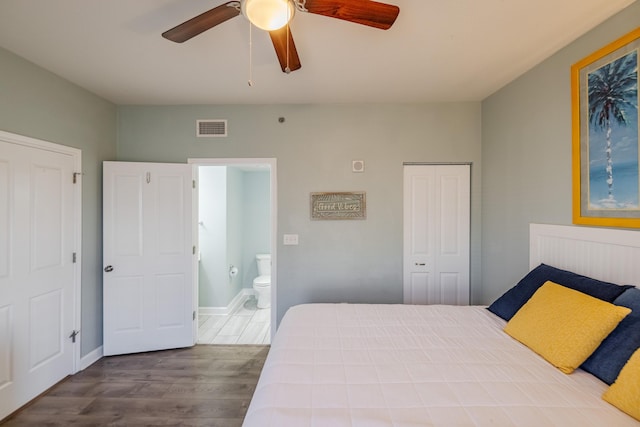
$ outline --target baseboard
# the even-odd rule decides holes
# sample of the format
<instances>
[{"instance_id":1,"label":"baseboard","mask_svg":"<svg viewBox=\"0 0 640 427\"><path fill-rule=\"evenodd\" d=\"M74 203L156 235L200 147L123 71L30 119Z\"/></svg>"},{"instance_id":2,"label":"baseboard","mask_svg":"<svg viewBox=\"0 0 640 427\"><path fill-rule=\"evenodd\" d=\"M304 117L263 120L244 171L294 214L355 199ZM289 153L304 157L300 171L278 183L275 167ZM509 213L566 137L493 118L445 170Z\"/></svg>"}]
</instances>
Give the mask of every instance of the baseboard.
<instances>
[{"instance_id":1,"label":"baseboard","mask_svg":"<svg viewBox=\"0 0 640 427\"><path fill-rule=\"evenodd\" d=\"M79 372L87 368L99 360L103 357L103 346L99 346L99 347L89 353L80 359L80 363Z\"/></svg>"},{"instance_id":2,"label":"baseboard","mask_svg":"<svg viewBox=\"0 0 640 427\"><path fill-rule=\"evenodd\" d=\"M231 313L239 307L243 302L245 296L251 295L255 295L255 291L251 288L243 288L230 302L226 307L199 307L198 312L201 315L227 315Z\"/></svg>"}]
</instances>

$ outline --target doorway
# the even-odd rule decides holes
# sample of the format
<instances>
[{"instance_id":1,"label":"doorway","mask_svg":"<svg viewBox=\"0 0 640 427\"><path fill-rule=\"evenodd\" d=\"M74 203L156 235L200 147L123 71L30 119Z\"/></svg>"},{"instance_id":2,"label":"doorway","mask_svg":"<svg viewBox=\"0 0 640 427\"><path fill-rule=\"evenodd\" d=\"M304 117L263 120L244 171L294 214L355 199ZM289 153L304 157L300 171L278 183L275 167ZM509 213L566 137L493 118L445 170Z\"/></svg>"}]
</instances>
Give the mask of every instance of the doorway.
<instances>
[{"instance_id":1,"label":"doorway","mask_svg":"<svg viewBox=\"0 0 640 427\"><path fill-rule=\"evenodd\" d=\"M253 287L253 281L258 275L256 254L271 254L272 266L275 266L276 224L275 159L190 159L189 163L194 165L197 178L197 203L194 235L197 240L198 254L197 272L198 344L269 344L275 329L270 326L275 324L276 288L275 267L271 269L270 306L258 308L256 292Z\"/></svg>"}]
</instances>

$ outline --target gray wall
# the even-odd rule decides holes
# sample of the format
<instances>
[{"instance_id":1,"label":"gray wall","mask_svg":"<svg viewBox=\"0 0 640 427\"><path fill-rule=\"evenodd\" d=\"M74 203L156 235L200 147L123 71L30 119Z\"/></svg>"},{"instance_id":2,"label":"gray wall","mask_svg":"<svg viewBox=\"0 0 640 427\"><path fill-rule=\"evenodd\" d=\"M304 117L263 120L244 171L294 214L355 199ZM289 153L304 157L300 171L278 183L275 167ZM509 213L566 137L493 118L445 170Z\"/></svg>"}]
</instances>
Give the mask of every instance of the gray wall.
<instances>
[{"instance_id":1,"label":"gray wall","mask_svg":"<svg viewBox=\"0 0 640 427\"><path fill-rule=\"evenodd\" d=\"M229 285L227 289L227 296L221 306L226 306L241 291L243 284L241 278L241 274L231 278L228 273L229 266L232 265L238 268L240 272L244 271L242 246L244 239L243 214L244 208L243 204L244 200L243 196L244 178L243 172L236 168L231 168L227 168L227 277L229 279Z\"/></svg>"},{"instance_id":2,"label":"gray wall","mask_svg":"<svg viewBox=\"0 0 640 427\"><path fill-rule=\"evenodd\" d=\"M199 250L200 254L199 269L199 291L198 300L200 307L213 307L224 306L227 304L217 301L227 298L217 294L227 289L229 280L227 261L227 173L225 166L207 166L199 168Z\"/></svg>"},{"instance_id":3,"label":"gray wall","mask_svg":"<svg viewBox=\"0 0 640 427\"><path fill-rule=\"evenodd\" d=\"M528 224L532 222L543 223L572 224L571 130L570 69L571 65L637 27L640 22L640 3L636 2L482 102L482 156L483 162L482 185L482 302L489 303L511 286L528 271Z\"/></svg>"},{"instance_id":4,"label":"gray wall","mask_svg":"<svg viewBox=\"0 0 640 427\"><path fill-rule=\"evenodd\" d=\"M102 160L115 160L116 148L116 106L5 50L0 48L0 129L6 131L81 149L83 173L82 180L82 315L81 323L82 343L81 354L84 355L102 345L102 180Z\"/></svg>"},{"instance_id":5,"label":"gray wall","mask_svg":"<svg viewBox=\"0 0 640 427\"><path fill-rule=\"evenodd\" d=\"M277 158L278 221L277 298L278 319L289 306L300 303L326 301L400 303L402 299L402 162L472 162L472 301L477 301L480 289L480 145L481 125L480 103L439 103L439 104L197 106L152 107L148 106L119 106L118 143L118 160L132 161L185 162L187 158ZM317 191L367 191L367 219L363 221L311 221L309 217L309 193ZM195 121L208 118L228 120L230 137L226 138L195 138ZM285 232L299 234L300 244L296 246L282 246L282 236ZM351 173L351 162L354 158L366 161L366 173ZM279 123L278 117L285 117L285 123Z\"/></svg>"},{"instance_id":6,"label":"gray wall","mask_svg":"<svg viewBox=\"0 0 640 427\"><path fill-rule=\"evenodd\" d=\"M255 256L259 253L269 253L271 246L270 234L271 230L270 199L270 172L244 172L243 204L244 208L243 213L243 261L244 269L241 275L243 288L252 288L254 279L258 276L257 265Z\"/></svg>"}]
</instances>

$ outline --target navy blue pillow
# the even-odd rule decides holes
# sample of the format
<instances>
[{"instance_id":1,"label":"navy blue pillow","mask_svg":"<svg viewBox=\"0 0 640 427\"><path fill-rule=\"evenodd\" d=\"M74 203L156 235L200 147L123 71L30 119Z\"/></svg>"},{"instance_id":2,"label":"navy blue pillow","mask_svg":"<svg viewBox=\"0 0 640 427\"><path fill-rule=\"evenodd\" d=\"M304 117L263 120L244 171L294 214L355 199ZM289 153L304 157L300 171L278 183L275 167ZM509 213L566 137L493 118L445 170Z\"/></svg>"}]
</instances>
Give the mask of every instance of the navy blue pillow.
<instances>
[{"instance_id":1,"label":"navy blue pillow","mask_svg":"<svg viewBox=\"0 0 640 427\"><path fill-rule=\"evenodd\" d=\"M551 281L569 288L579 291L608 302L612 302L627 289L634 287L629 285L620 286L612 283L604 282L544 264L540 264L520 280L517 285L509 290L490 305L487 309L507 321L511 319L516 313L546 281Z\"/></svg>"},{"instance_id":2,"label":"navy blue pillow","mask_svg":"<svg viewBox=\"0 0 640 427\"><path fill-rule=\"evenodd\" d=\"M627 307L632 309L632 313L623 319L612 333L607 337L590 357L582 364L581 368L597 377L606 383L610 385L615 381L620 371L632 355L640 346L640 289L635 288L626 290L621 296L614 300L614 304Z\"/></svg>"}]
</instances>

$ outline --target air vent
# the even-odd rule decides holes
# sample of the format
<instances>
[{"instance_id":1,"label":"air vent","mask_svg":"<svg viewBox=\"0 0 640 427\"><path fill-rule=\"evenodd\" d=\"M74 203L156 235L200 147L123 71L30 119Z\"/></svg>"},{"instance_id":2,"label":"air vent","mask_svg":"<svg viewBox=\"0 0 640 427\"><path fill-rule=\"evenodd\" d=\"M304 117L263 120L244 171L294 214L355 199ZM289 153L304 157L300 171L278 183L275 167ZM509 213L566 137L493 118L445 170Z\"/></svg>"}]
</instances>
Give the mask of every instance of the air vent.
<instances>
[{"instance_id":1,"label":"air vent","mask_svg":"<svg viewBox=\"0 0 640 427\"><path fill-rule=\"evenodd\" d=\"M227 120L197 120L197 137L227 137Z\"/></svg>"}]
</instances>

